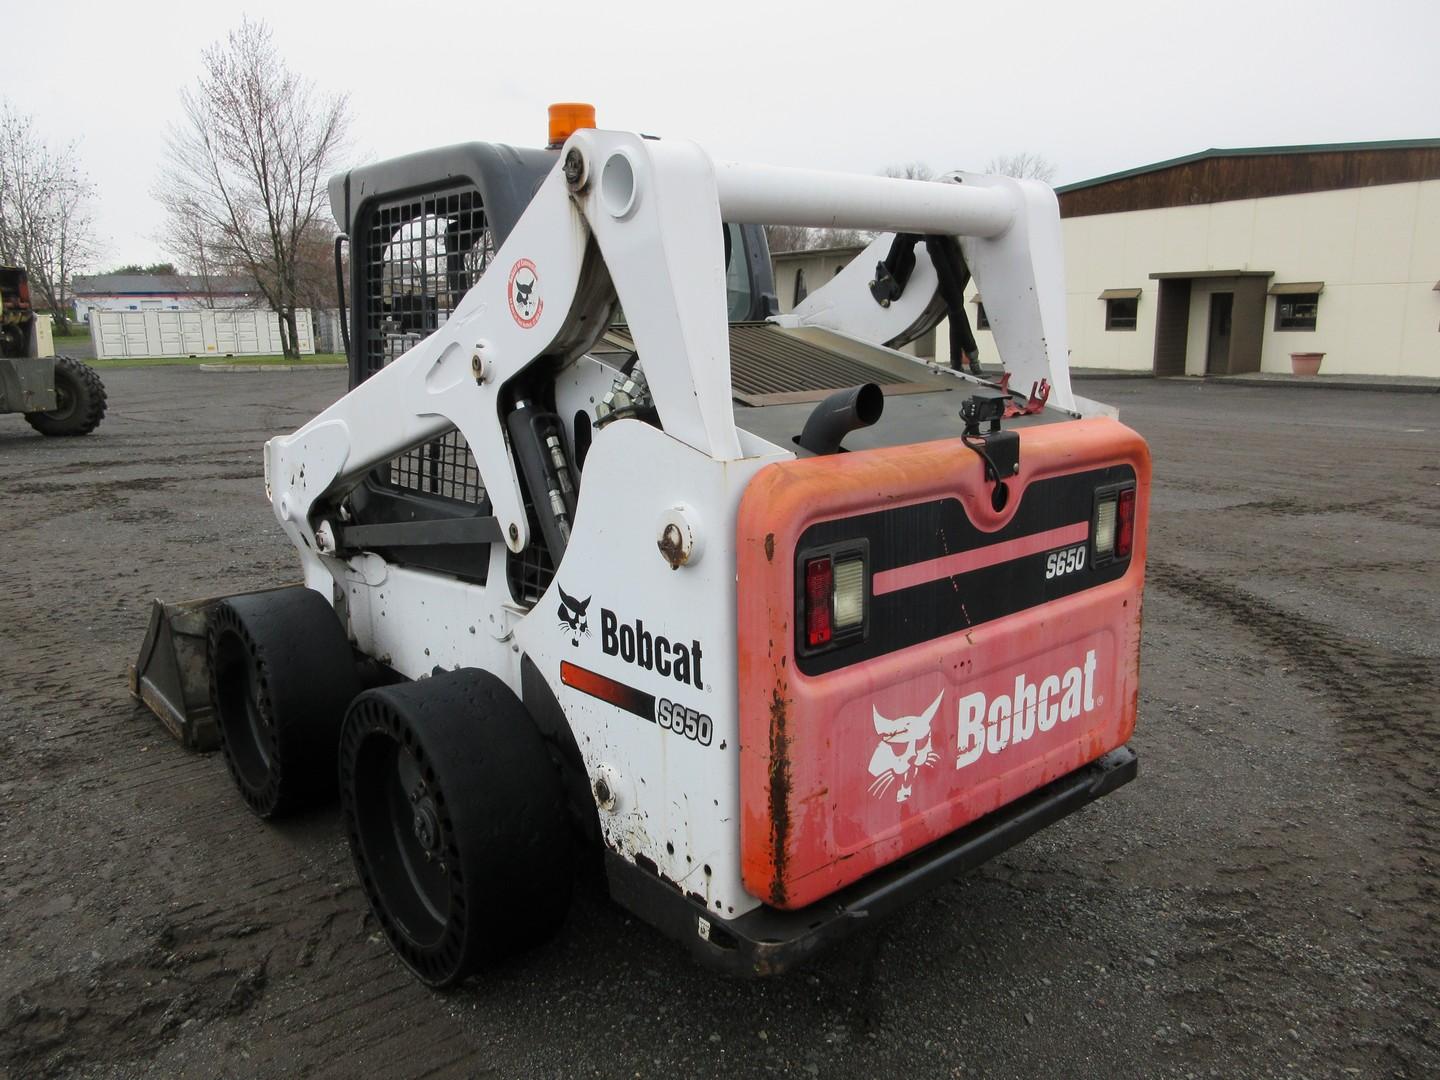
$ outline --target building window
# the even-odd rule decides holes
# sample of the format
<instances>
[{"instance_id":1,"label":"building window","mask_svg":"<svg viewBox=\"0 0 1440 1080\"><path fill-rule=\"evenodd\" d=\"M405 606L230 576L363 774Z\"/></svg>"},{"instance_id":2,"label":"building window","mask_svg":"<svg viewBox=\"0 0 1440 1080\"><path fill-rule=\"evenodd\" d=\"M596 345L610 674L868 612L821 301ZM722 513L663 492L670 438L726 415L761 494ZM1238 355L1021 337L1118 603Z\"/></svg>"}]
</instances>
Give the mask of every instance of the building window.
<instances>
[{"instance_id":1,"label":"building window","mask_svg":"<svg viewBox=\"0 0 1440 1080\"><path fill-rule=\"evenodd\" d=\"M1317 323L1319 292L1277 295L1274 330L1279 331L1315 331Z\"/></svg>"},{"instance_id":2,"label":"building window","mask_svg":"<svg viewBox=\"0 0 1440 1080\"><path fill-rule=\"evenodd\" d=\"M1110 331L1133 331L1137 328L1138 312L1138 298L1115 298L1106 300L1106 311L1105 330Z\"/></svg>"},{"instance_id":3,"label":"building window","mask_svg":"<svg viewBox=\"0 0 1440 1080\"><path fill-rule=\"evenodd\" d=\"M975 329L989 331L990 326L983 302L975 300L976 318Z\"/></svg>"},{"instance_id":4,"label":"building window","mask_svg":"<svg viewBox=\"0 0 1440 1080\"><path fill-rule=\"evenodd\" d=\"M796 271L793 294L792 307L797 306L803 302L808 294L804 267L799 267Z\"/></svg>"},{"instance_id":5,"label":"building window","mask_svg":"<svg viewBox=\"0 0 1440 1080\"><path fill-rule=\"evenodd\" d=\"M1139 298L1142 290L1137 288L1125 289L1105 289L1098 298L1106 303L1105 326L1106 331L1135 331L1137 327Z\"/></svg>"}]
</instances>

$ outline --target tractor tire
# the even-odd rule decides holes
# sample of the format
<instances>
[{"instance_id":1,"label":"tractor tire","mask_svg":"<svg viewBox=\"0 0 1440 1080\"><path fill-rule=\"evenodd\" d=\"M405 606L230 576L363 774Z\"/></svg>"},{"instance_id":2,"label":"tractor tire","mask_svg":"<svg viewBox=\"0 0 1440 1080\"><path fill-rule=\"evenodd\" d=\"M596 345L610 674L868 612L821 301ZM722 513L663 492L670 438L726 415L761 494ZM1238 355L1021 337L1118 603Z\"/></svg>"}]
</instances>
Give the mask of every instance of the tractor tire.
<instances>
[{"instance_id":1,"label":"tractor tire","mask_svg":"<svg viewBox=\"0 0 1440 1080\"><path fill-rule=\"evenodd\" d=\"M570 902L574 878L573 837L560 772L535 724L511 689L490 672L466 668L415 682L365 691L352 703L342 732L340 754L341 807L353 861L374 914L394 950L421 981L434 988L452 987L480 968L549 939L562 923Z\"/></svg>"},{"instance_id":2,"label":"tractor tire","mask_svg":"<svg viewBox=\"0 0 1440 1080\"><path fill-rule=\"evenodd\" d=\"M44 435L53 437L86 435L96 429L105 415L107 399L105 388L97 373L89 365L70 357L57 357L55 367L56 409L51 411L26 413L25 418L32 428Z\"/></svg>"},{"instance_id":3,"label":"tractor tire","mask_svg":"<svg viewBox=\"0 0 1440 1080\"><path fill-rule=\"evenodd\" d=\"M244 802L263 820L277 819L333 799L336 792L335 756L346 708L362 689L348 637L331 605L320 594L302 586L225 598L210 613L207 640L211 698L224 758Z\"/></svg>"}]
</instances>

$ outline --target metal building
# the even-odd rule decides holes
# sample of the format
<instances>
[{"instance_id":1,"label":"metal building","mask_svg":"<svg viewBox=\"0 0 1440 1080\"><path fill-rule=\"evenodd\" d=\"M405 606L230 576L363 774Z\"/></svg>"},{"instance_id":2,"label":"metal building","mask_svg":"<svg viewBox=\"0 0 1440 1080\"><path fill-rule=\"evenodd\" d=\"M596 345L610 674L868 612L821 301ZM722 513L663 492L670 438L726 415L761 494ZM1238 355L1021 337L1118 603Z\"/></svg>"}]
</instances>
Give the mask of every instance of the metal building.
<instances>
[{"instance_id":1,"label":"metal building","mask_svg":"<svg viewBox=\"0 0 1440 1080\"><path fill-rule=\"evenodd\" d=\"M1440 139L1389 142L1210 150L1058 188L1066 248L1069 335L1073 366L1152 370L1160 376L1292 371L1292 354L1323 354L1321 373L1440 377Z\"/></svg>"},{"instance_id":2,"label":"metal building","mask_svg":"<svg viewBox=\"0 0 1440 1080\"><path fill-rule=\"evenodd\" d=\"M1068 300L1068 330L1072 367L1150 371L1163 376L1292 371L1292 354L1322 354L1320 373L1440 377L1440 138L1386 142L1209 150L1057 188L1064 230ZM775 279L783 311L790 309L803 279L827 278L852 250L783 253L775 257ZM997 358L980 295L972 287L967 298L983 362ZM948 357L948 328L942 323L932 355Z\"/></svg>"}]
</instances>

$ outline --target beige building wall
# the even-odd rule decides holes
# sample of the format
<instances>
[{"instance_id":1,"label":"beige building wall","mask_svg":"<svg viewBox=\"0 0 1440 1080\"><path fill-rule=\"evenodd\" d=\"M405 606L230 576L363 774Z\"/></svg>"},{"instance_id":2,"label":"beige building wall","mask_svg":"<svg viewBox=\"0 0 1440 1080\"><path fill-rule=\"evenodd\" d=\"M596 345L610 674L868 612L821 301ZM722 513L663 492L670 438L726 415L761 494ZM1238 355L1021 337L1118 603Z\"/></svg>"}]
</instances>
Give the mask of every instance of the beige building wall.
<instances>
[{"instance_id":1,"label":"beige building wall","mask_svg":"<svg viewBox=\"0 0 1440 1080\"><path fill-rule=\"evenodd\" d=\"M812 293L828 281L864 249L857 247L849 247L777 253L772 256L774 282L781 313L787 313L794 309L796 277L803 272L808 293Z\"/></svg>"},{"instance_id":2,"label":"beige building wall","mask_svg":"<svg viewBox=\"0 0 1440 1080\"><path fill-rule=\"evenodd\" d=\"M827 283L865 249L861 247L844 247L772 254L772 271L781 314L788 313L794 309L796 277L803 271L808 295ZM933 332L905 345L900 351L911 355L928 359L935 355L936 336Z\"/></svg>"},{"instance_id":3,"label":"beige building wall","mask_svg":"<svg viewBox=\"0 0 1440 1080\"><path fill-rule=\"evenodd\" d=\"M1440 244L1440 180L1064 219L1071 366L1150 370L1153 364L1158 285L1150 274L1233 270L1274 271L1270 283L1323 281L1315 331L1275 331L1275 297L1268 298L1262 340L1261 371L1290 371L1290 352L1324 352L1323 373L1440 376ZM1186 371L1203 373L1211 291L1225 287L1197 277L1192 284ZM1108 288L1142 288L1136 331L1105 331L1105 303L1097 297Z\"/></svg>"},{"instance_id":4,"label":"beige building wall","mask_svg":"<svg viewBox=\"0 0 1440 1080\"><path fill-rule=\"evenodd\" d=\"M1267 297L1261 343L1261 371L1289 372L1291 352L1323 352L1322 373L1440 377L1440 200L1440 180L1197 205L1068 218L1063 221L1067 276L1069 341L1072 368L1153 369L1159 285L1151 273L1200 274L1231 270L1274 272L1266 283L1323 282L1315 331L1275 330L1275 296ZM1192 279L1186 355L1186 374L1204 374L1212 292L1233 288L1233 283L1198 276ZM792 308L795 270L803 265L812 291L854 254L847 252L785 254L774 261L782 312ZM1106 303L1098 298L1105 289L1141 288L1135 331L1105 330ZM976 329L982 364L990 367L999 361L992 335ZM948 359L948 327L943 322L936 333L933 356ZM967 307L974 327L976 284L967 289Z\"/></svg>"}]
</instances>

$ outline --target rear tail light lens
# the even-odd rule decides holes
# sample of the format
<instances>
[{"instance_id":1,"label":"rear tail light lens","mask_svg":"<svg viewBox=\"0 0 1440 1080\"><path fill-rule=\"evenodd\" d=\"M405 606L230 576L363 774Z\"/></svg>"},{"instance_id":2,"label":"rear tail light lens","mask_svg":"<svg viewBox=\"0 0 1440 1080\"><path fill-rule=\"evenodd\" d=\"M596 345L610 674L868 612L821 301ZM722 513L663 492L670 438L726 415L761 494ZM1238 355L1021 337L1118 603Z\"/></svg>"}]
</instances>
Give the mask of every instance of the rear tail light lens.
<instances>
[{"instance_id":1,"label":"rear tail light lens","mask_svg":"<svg viewBox=\"0 0 1440 1080\"><path fill-rule=\"evenodd\" d=\"M847 543L836 549L803 553L799 559L797 601L798 644L806 654L835 648L865 637L869 602L868 549L864 541Z\"/></svg>"},{"instance_id":2,"label":"rear tail light lens","mask_svg":"<svg viewBox=\"0 0 1440 1080\"><path fill-rule=\"evenodd\" d=\"M832 614L832 596L834 589L834 568L830 556L806 560L804 572L805 580L805 620L807 645L812 648L828 644L833 637Z\"/></svg>"},{"instance_id":3,"label":"rear tail light lens","mask_svg":"<svg viewBox=\"0 0 1440 1080\"><path fill-rule=\"evenodd\" d=\"M834 627L837 633L855 629L863 625L864 617L864 589L865 583L864 560L858 556L837 558L834 570Z\"/></svg>"},{"instance_id":4,"label":"rear tail light lens","mask_svg":"<svg viewBox=\"0 0 1440 1080\"><path fill-rule=\"evenodd\" d=\"M1113 496L1101 499L1097 504L1093 537L1094 550L1097 558L1109 557L1114 554L1116 534L1117 500Z\"/></svg>"},{"instance_id":5,"label":"rear tail light lens","mask_svg":"<svg viewBox=\"0 0 1440 1080\"><path fill-rule=\"evenodd\" d=\"M1116 558L1125 558L1131 555L1134 538L1136 491L1133 487L1118 492L1118 523L1115 533L1114 549Z\"/></svg>"},{"instance_id":6,"label":"rear tail light lens","mask_svg":"<svg viewBox=\"0 0 1440 1080\"><path fill-rule=\"evenodd\" d=\"M1135 525L1136 489L1133 483L1102 487L1096 491L1091 536L1094 562L1098 564L1130 558L1133 548Z\"/></svg>"}]
</instances>

